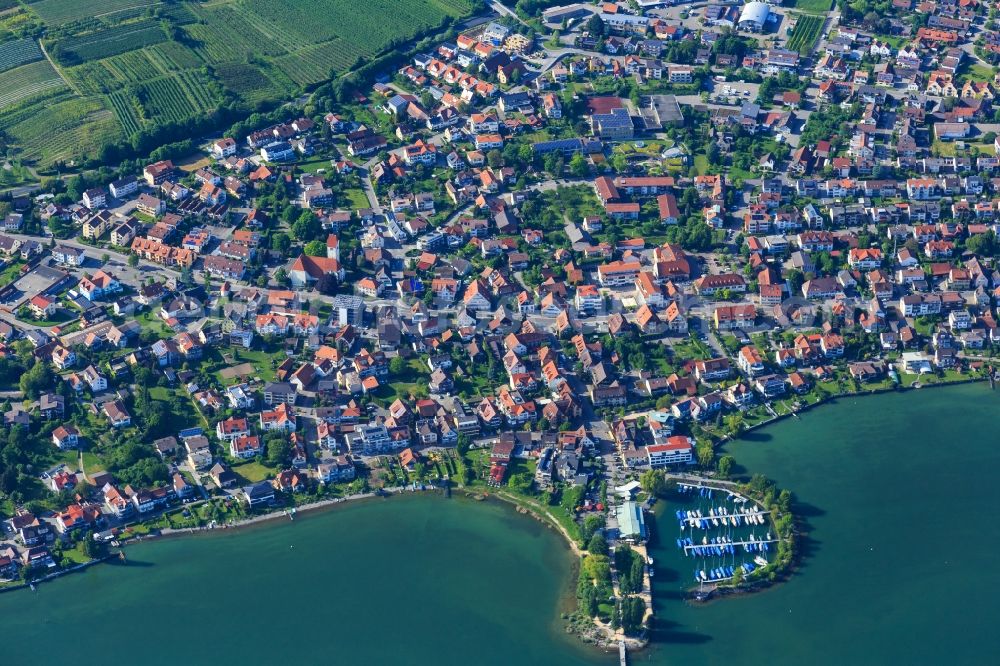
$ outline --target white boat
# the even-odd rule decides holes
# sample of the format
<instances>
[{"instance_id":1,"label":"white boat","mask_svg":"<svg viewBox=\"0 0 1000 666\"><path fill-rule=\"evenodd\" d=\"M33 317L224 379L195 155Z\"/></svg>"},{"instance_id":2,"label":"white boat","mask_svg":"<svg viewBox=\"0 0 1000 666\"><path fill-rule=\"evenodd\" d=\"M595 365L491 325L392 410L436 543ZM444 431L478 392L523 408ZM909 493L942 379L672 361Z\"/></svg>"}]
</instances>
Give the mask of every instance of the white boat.
<instances>
[{"instance_id":1,"label":"white boat","mask_svg":"<svg viewBox=\"0 0 1000 666\"><path fill-rule=\"evenodd\" d=\"M763 557L758 555L754 557L754 562L758 565L762 567L766 566L768 565L768 561Z\"/></svg>"}]
</instances>

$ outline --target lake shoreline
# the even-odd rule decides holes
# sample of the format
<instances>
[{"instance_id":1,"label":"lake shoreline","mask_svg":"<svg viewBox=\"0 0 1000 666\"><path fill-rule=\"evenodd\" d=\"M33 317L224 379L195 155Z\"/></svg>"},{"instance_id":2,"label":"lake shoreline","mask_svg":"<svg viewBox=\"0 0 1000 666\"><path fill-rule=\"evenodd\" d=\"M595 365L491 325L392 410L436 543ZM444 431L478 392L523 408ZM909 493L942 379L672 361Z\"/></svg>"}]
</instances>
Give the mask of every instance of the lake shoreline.
<instances>
[{"instance_id":1,"label":"lake shoreline","mask_svg":"<svg viewBox=\"0 0 1000 666\"><path fill-rule=\"evenodd\" d=\"M838 399L875 396L893 393L903 393L931 388L941 388L988 382L988 377L971 377L953 381L937 382L915 386L896 385L888 388L876 388L865 391L855 391L830 395L815 402L806 404L796 410L773 416L758 423L747 426L736 436L728 435L722 435L716 445L720 445L736 440L746 434L791 418L796 418L801 414L807 413L818 407L835 403Z\"/></svg>"},{"instance_id":2,"label":"lake shoreline","mask_svg":"<svg viewBox=\"0 0 1000 666\"><path fill-rule=\"evenodd\" d=\"M809 411L818 406L831 404L835 405L838 398L849 398L881 395L894 392L905 393L919 388L948 387L987 381L986 377L972 377L954 381L940 382L918 386L898 386L832 395L814 403L808 404L793 412L778 415L760 423L749 426L740 435L757 430ZM216 533L228 530L246 530L257 525L266 525L288 515L291 508L277 510L214 527L166 529L151 534L131 537L122 542L123 546L154 540L161 540L203 533ZM578 557L584 555L572 538L554 518L540 514L532 507L519 503L515 497L509 497L500 492L479 492L462 486L463 495L471 499L477 499L477 495L487 498L494 498L514 507L517 512L529 515L562 535L569 551ZM421 490L413 490L403 488L359 494L346 497L322 500L294 507L295 514L315 514L331 510L342 504L347 505L359 501L407 493L407 489L413 494L440 491L436 486ZM757 586L751 590L735 590L717 595L721 598L729 596L757 596L760 592L778 587L776 583L788 581L798 570L800 562L797 556L793 565L780 580L768 585ZM104 563L116 557L115 553L102 559L78 564L33 582L37 585L43 582L51 582L65 575L79 572L94 565ZM635 639L635 645L630 639L628 648L638 650L655 646L653 639ZM0 592L10 592L29 588L27 582L0 587ZM609 646L581 639L581 644L588 645L606 653ZM718 443L723 446L728 442L738 440L738 438L724 437ZM564 599L567 603L572 601L567 593ZM563 588L569 590L569 583ZM565 607L560 602L560 610Z\"/></svg>"}]
</instances>

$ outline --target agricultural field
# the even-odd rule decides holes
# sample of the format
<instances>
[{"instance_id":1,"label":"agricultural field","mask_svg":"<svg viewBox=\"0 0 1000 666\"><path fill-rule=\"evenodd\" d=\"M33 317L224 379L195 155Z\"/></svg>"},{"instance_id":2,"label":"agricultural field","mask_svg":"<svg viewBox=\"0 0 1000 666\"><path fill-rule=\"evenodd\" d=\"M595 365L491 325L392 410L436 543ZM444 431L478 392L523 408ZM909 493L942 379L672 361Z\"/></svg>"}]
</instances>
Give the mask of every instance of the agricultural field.
<instances>
[{"instance_id":1,"label":"agricultural field","mask_svg":"<svg viewBox=\"0 0 1000 666\"><path fill-rule=\"evenodd\" d=\"M38 96L52 90L65 87L65 83L48 62L43 60L11 69L0 73L0 109L16 105L24 100Z\"/></svg>"},{"instance_id":2,"label":"agricultural field","mask_svg":"<svg viewBox=\"0 0 1000 666\"><path fill-rule=\"evenodd\" d=\"M124 53L164 41L167 37L160 22L153 20L141 20L57 41L57 59L64 62L82 62L96 60Z\"/></svg>"},{"instance_id":3,"label":"agricultural field","mask_svg":"<svg viewBox=\"0 0 1000 666\"><path fill-rule=\"evenodd\" d=\"M43 59L43 55L37 42L32 39L18 39L0 44L0 72L10 70L23 65Z\"/></svg>"},{"instance_id":4,"label":"agricultural field","mask_svg":"<svg viewBox=\"0 0 1000 666\"><path fill-rule=\"evenodd\" d=\"M106 109L101 100L69 96L62 100L33 107L30 114L21 114L17 122L10 125L0 116L0 128L20 149L19 157L27 162L50 164L60 161L69 161L82 154L93 151L95 146L99 146L120 136L122 129L112 113Z\"/></svg>"},{"instance_id":5,"label":"agricultural field","mask_svg":"<svg viewBox=\"0 0 1000 666\"><path fill-rule=\"evenodd\" d=\"M788 49L804 54L811 52L818 40L823 26L826 20L824 16L802 14L798 16L795 26L789 38L787 45Z\"/></svg>"},{"instance_id":6,"label":"agricultural field","mask_svg":"<svg viewBox=\"0 0 1000 666\"><path fill-rule=\"evenodd\" d=\"M101 18L111 16L121 12L137 8L144 10L153 3L141 0L92 0L84 2L79 0L41 0L30 5L30 9L43 21L51 27L58 27L68 23L91 17L97 17Z\"/></svg>"},{"instance_id":7,"label":"agricultural field","mask_svg":"<svg viewBox=\"0 0 1000 666\"><path fill-rule=\"evenodd\" d=\"M361 12L355 3L344 0L325 2L321 0L291 0L277 4L272 0L241 0L236 5L244 16L258 25L267 26L266 32L283 35L285 39L294 36L300 44L315 44L339 38L352 45L360 55L377 53L404 34L439 24L447 15L458 16L462 14L461 6L465 3L446 3L439 0L367 0L364 5L365 11Z\"/></svg>"},{"instance_id":8,"label":"agricultural field","mask_svg":"<svg viewBox=\"0 0 1000 666\"><path fill-rule=\"evenodd\" d=\"M824 13L830 11L832 4L832 0L796 0L794 4L795 9L809 13Z\"/></svg>"},{"instance_id":9,"label":"agricultural field","mask_svg":"<svg viewBox=\"0 0 1000 666\"><path fill-rule=\"evenodd\" d=\"M166 0L37 0L0 0L15 9L0 17L0 131L14 157L43 170L54 163L84 156L94 157L108 143L123 143L136 135L169 123L181 124L205 116L234 100L248 111L258 106L290 98L352 68L361 57L373 57L450 17L463 17L471 11L471 0L368 0L361 11L352 0ZM14 31L29 27L45 27L42 43L13 37ZM50 131L31 128L46 121Z\"/></svg>"}]
</instances>

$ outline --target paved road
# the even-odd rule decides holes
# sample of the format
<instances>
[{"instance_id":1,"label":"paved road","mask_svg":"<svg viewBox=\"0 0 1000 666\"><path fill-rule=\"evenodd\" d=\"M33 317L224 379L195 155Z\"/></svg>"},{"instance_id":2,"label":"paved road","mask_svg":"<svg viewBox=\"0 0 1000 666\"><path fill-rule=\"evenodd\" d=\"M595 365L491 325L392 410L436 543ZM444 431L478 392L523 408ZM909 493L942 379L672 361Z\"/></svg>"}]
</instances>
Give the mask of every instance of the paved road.
<instances>
[{"instance_id":1,"label":"paved road","mask_svg":"<svg viewBox=\"0 0 1000 666\"><path fill-rule=\"evenodd\" d=\"M532 27L518 16L515 12L511 10L501 3L496 0L491 0L489 4L497 13L503 16L508 16L515 19L523 25L528 27Z\"/></svg>"}]
</instances>

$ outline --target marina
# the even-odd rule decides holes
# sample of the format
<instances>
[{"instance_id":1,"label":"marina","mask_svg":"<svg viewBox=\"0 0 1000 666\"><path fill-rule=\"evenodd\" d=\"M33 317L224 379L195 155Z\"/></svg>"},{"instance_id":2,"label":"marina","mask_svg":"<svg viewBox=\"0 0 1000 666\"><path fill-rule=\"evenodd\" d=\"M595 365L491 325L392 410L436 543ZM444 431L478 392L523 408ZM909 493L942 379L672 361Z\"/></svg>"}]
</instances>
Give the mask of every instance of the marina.
<instances>
[{"instance_id":1,"label":"marina","mask_svg":"<svg viewBox=\"0 0 1000 666\"><path fill-rule=\"evenodd\" d=\"M768 553L778 541L769 530L762 537L753 529L770 525L769 512L760 507L752 500L729 489L702 484L679 482L676 487L678 504L683 507L675 510L674 515L678 522L679 534L675 542L681 552L697 561L697 566L693 571L693 580L700 585L724 582L739 576L748 576L769 564Z\"/></svg>"}]
</instances>

